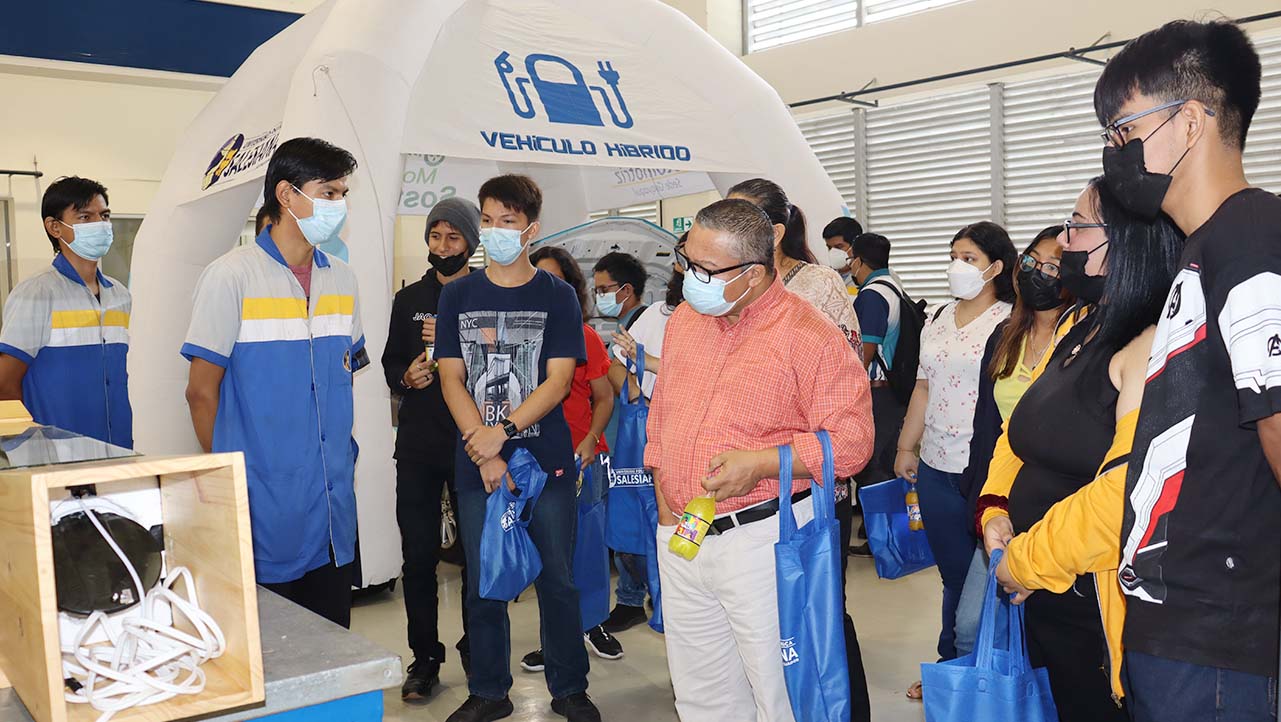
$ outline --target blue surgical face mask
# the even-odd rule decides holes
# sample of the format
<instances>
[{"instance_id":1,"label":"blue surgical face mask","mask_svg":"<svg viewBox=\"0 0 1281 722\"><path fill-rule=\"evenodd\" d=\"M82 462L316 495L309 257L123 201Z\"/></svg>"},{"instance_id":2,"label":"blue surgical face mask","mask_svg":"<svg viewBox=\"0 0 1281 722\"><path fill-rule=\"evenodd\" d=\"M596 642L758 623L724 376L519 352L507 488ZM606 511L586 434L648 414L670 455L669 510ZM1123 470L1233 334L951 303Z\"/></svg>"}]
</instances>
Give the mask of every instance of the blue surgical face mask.
<instances>
[{"instance_id":1,"label":"blue surgical face mask","mask_svg":"<svg viewBox=\"0 0 1281 722\"><path fill-rule=\"evenodd\" d=\"M313 210L311 216L299 219L291 210L287 209L294 218L307 241L313 246L321 247L325 250L334 249L333 241L337 241L339 233L344 225L347 215L347 205L345 199L337 200L316 199L308 196L295 186L294 190L311 201Z\"/></svg>"},{"instance_id":2,"label":"blue surgical face mask","mask_svg":"<svg viewBox=\"0 0 1281 722\"><path fill-rule=\"evenodd\" d=\"M750 289L745 290L738 298L732 301L726 300L724 296L724 291L727 285L733 282L751 270L750 266L728 281L714 278L706 282L699 280L694 272L685 272L682 287L684 299L689 304L700 314L719 317L727 314L737 302L746 296Z\"/></svg>"},{"instance_id":3,"label":"blue surgical face mask","mask_svg":"<svg viewBox=\"0 0 1281 722\"><path fill-rule=\"evenodd\" d=\"M493 226L480 228L480 240L486 250L488 257L496 263L503 266L510 265L520 256L526 245L521 239L524 233L532 228L533 222L523 230L518 230Z\"/></svg>"},{"instance_id":4,"label":"blue surgical face mask","mask_svg":"<svg viewBox=\"0 0 1281 722\"><path fill-rule=\"evenodd\" d=\"M110 221L104 221L71 225L64 222L58 221L74 231L74 240L68 242L68 246L73 253L82 258L92 261L98 261L107 254L113 242L113 231Z\"/></svg>"},{"instance_id":5,"label":"blue surgical face mask","mask_svg":"<svg viewBox=\"0 0 1281 722\"><path fill-rule=\"evenodd\" d=\"M596 308L600 315L607 317L618 317L622 310L622 303L617 300L618 290L612 293L602 294L596 294L595 298L596 302Z\"/></svg>"}]
</instances>

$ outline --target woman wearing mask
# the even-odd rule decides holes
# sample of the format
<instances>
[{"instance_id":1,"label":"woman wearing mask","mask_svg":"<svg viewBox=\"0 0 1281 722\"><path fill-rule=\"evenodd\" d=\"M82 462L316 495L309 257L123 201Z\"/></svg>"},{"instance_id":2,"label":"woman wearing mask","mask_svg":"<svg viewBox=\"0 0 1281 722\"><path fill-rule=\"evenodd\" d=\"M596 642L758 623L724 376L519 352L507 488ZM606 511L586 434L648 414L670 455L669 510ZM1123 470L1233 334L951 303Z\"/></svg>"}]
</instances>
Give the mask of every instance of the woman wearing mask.
<instances>
[{"instance_id":1,"label":"woman wearing mask","mask_svg":"<svg viewBox=\"0 0 1281 722\"><path fill-rule=\"evenodd\" d=\"M973 518L997 439L1002 434L1002 425L1032 382L1034 371L1043 366L1055 339L1055 331L1073 297L1063 290L1060 275L1061 248L1056 240L1064 228L1060 225L1043 229L1020 256L1014 273L1016 297L1009 321L1000 323L988 339L982 362L978 398L975 409L968 464L962 476L960 487L968 502L968 518ZM981 542L976 533L974 551L957 610L955 646L959 657L973 650L988 573L988 564Z\"/></svg>"},{"instance_id":2,"label":"woman wearing mask","mask_svg":"<svg viewBox=\"0 0 1281 722\"><path fill-rule=\"evenodd\" d=\"M604 345L599 336L586 322L590 314L587 283L577 263L564 249L548 246L534 251L529 258L533 265L567 282L575 289L583 315L583 331L586 348L587 363L576 368L569 395L563 403L565 417L570 429L576 457L581 460L584 471L598 478L605 472L599 456L609 451L603 433L613 411L614 401L613 389L607 377L610 364ZM598 625L583 632L590 650L602 659L615 660L623 657L623 648L618 640ZM544 669L542 649L526 654L521 663L522 670L541 673Z\"/></svg>"},{"instance_id":3,"label":"woman wearing mask","mask_svg":"<svg viewBox=\"0 0 1281 722\"><path fill-rule=\"evenodd\" d=\"M805 216L799 207L792 205L782 188L772 181L756 178L739 183L730 189L727 198L746 200L764 211L774 226L776 272L787 290L806 300L830 319L843 333L856 352L861 352L862 344L858 323L848 291L839 273L825 265L818 264L808 245ZM870 719L870 703L859 645L851 616L846 612L844 621L852 703L851 721ZM842 548L842 580L847 563L849 543L852 531L853 509L849 479L839 479L835 490Z\"/></svg>"},{"instance_id":4,"label":"woman wearing mask","mask_svg":"<svg viewBox=\"0 0 1281 722\"><path fill-rule=\"evenodd\" d=\"M1042 544L1056 544L1040 523L1054 505L1077 492L1111 467L1124 467L1144 386L1155 325L1172 282L1183 238L1164 216L1149 225L1128 215L1097 178L1081 195L1059 241L1063 245L1062 274L1065 287L1075 293L1087 312L1056 345L1049 362L1009 417L1005 435L998 443L979 505L987 550L1005 547L1014 533L1038 532L1009 551L1018 555L1019 578L1034 583L1038 573L1065 578L1050 591L1030 598L1026 614L1027 644L1033 666L1046 666L1060 719L1069 722L1128 720L1120 704L1119 663L1112 663L1112 685L1106 671L1109 647L1119 656L1120 634L1105 633L1101 615L1120 606L1116 573L1094 577L1066 573ZM1058 543L1071 543L1080 530L1060 529ZM1113 534L1110 568L1116 569L1118 536Z\"/></svg>"},{"instance_id":5,"label":"woman wearing mask","mask_svg":"<svg viewBox=\"0 0 1281 722\"><path fill-rule=\"evenodd\" d=\"M1015 297L1012 270L1016 261L1016 252L1005 230L992 222L980 222L961 229L954 237L951 248L952 261L947 270L950 292L958 299L929 313L921 338L918 378L898 440L895 473L916 484L925 530L943 582L942 628L937 651L943 661L955 658L955 619L957 606L974 549L966 498L959 484L967 464L985 344L997 325L1008 317ZM919 699L919 682L907 694Z\"/></svg>"}]
</instances>

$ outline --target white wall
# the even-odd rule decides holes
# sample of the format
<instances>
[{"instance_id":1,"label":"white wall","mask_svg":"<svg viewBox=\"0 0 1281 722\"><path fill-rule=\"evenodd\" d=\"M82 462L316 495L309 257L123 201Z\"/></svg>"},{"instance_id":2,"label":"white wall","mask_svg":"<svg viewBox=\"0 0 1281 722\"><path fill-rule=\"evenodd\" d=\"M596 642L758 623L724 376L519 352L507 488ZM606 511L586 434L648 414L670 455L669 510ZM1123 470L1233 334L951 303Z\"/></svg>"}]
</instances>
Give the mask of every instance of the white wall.
<instances>
[{"instance_id":1,"label":"white wall","mask_svg":"<svg viewBox=\"0 0 1281 722\"><path fill-rule=\"evenodd\" d=\"M41 192L60 176L78 175L98 180L108 188L113 213L124 215L144 215L180 135L222 81L170 74L140 74L128 72L99 72L73 64L0 58L0 157L0 169L32 170L34 160L45 175L40 181ZM0 198L13 194L15 239L11 250L15 263L15 282L45 268L51 260L51 248L42 227L36 184L30 178L14 177L11 184L0 175Z\"/></svg>"},{"instance_id":2,"label":"white wall","mask_svg":"<svg viewBox=\"0 0 1281 722\"><path fill-rule=\"evenodd\" d=\"M859 89L874 77L881 86L1087 46L1110 31L1113 40L1126 40L1174 18L1210 19L1220 17L1237 18L1280 10L1276 0L1140 0L1134 3L1111 0L972 0L748 55L744 61L777 89L787 103ZM1033 70L1057 67L1059 73L1077 66L1075 61L1065 60L926 86L897 94L931 92L959 84L978 84ZM1248 25L1250 32L1281 26L1281 20L1272 20Z\"/></svg>"}]
</instances>

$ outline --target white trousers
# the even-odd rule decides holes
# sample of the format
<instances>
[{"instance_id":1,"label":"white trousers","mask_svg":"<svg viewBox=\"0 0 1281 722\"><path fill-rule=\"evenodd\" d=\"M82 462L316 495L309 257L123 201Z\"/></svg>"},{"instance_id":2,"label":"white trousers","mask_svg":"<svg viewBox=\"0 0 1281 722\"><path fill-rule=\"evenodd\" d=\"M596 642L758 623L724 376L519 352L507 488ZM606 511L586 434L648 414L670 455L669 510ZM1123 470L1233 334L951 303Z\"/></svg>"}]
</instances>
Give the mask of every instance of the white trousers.
<instances>
[{"instance_id":1,"label":"white trousers","mask_svg":"<svg viewBox=\"0 0 1281 722\"><path fill-rule=\"evenodd\" d=\"M778 541L778 515L714 536L708 535L694 560L689 562L667 550L675 526L658 526L657 540L667 655L678 716L685 722L794 722L784 680L780 646L773 545ZM799 526L814 516L810 499L792 505Z\"/></svg>"}]
</instances>

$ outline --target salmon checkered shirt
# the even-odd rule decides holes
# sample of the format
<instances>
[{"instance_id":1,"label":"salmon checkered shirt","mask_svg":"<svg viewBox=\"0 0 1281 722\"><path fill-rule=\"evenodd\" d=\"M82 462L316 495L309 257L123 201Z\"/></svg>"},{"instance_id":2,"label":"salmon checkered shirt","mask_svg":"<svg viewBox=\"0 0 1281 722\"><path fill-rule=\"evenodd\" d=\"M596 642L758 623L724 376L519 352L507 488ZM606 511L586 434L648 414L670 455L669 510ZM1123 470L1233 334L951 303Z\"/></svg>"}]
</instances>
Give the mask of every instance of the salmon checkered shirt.
<instances>
[{"instance_id":1,"label":"salmon checkered shirt","mask_svg":"<svg viewBox=\"0 0 1281 722\"><path fill-rule=\"evenodd\" d=\"M790 444L808 469L818 474L822 461L821 446L813 432L825 429L832 435L837 477L850 476L864 468L873 451L874 433L868 376L840 329L806 301L786 290L777 277L765 293L743 311L737 324L697 313L686 303L678 307L667 324L663 350L663 365L655 387L647 429L646 466L661 472L659 483L669 508L679 513L692 498L706 493L700 482L706 477L710 460L725 450L758 450ZM717 513L722 515L778 497L777 478L762 480L750 494L717 503ZM809 480L796 480L792 493L808 488Z\"/></svg>"}]
</instances>

